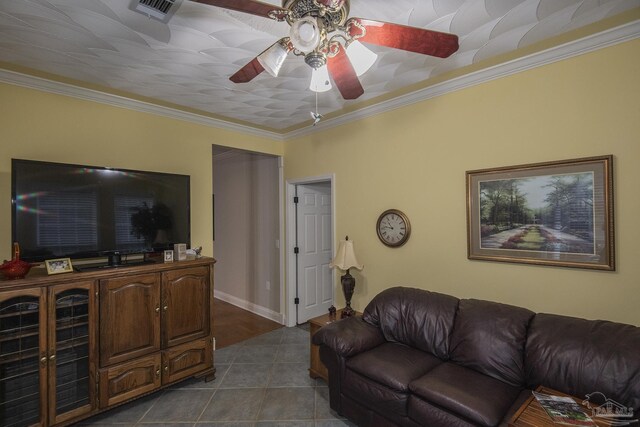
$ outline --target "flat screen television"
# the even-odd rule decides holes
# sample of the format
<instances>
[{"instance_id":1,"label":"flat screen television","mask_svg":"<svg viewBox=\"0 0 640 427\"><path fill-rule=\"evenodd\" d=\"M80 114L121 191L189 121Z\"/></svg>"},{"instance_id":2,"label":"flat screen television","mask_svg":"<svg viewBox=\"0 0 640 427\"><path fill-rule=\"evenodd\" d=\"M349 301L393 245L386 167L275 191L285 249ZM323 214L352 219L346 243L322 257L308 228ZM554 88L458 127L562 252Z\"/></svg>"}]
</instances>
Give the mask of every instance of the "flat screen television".
<instances>
[{"instance_id":1,"label":"flat screen television","mask_svg":"<svg viewBox=\"0 0 640 427\"><path fill-rule=\"evenodd\" d=\"M184 175L45 162L19 159L12 159L12 239L20 245L22 259L33 262L56 258L85 258L108 257L110 265L120 265L122 255L151 253L173 248L174 243L185 243L190 246L190 177Z\"/></svg>"}]
</instances>

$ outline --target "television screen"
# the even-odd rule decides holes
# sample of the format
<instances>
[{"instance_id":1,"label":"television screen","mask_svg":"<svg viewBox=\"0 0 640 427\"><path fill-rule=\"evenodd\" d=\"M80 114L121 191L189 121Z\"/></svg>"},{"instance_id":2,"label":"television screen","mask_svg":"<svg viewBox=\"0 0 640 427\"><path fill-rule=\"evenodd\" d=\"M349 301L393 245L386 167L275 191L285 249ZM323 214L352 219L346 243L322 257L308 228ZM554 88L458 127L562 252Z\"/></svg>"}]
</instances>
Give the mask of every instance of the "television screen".
<instances>
[{"instance_id":1,"label":"television screen","mask_svg":"<svg viewBox=\"0 0 640 427\"><path fill-rule=\"evenodd\" d=\"M21 258L27 261L41 261L54 258L83 258L107 256L115 254L149 253L173 248L173 243L190 243L190 177L184 175L116 169L12 159L12 239L20 244Z\"/></svg>"}]
</instances>

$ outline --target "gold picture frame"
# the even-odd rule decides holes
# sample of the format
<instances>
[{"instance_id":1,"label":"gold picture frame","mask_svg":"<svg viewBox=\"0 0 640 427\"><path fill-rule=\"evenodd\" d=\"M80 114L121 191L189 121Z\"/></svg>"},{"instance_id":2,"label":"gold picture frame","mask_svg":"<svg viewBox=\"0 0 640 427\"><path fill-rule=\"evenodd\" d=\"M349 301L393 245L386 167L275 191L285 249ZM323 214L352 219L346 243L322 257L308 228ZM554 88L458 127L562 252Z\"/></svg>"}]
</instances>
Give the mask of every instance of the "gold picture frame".
<instances>
[{"instance_id":1,"label":"gold picture frame","mask_svg":"<svg viewBox=\"0 0 640 427\"><path fill-rule=\"evenodd\" d=\"M48 275L73 272L73 268L72 263L70 258L61 258L57 259L45 260L45 263Z\"/></svg>"},{"instance_id":2,"label":"gold picture frame","mask_svg":"<svg viewBox=\"0 0 640 427\"><path fill-rule=\"evenodd\" d=\"M467 227L468 259L580 268L615 271L614 213L613 200L613 155L468 171L466 173L467 205Z\"/></svg>"}]
</instances>

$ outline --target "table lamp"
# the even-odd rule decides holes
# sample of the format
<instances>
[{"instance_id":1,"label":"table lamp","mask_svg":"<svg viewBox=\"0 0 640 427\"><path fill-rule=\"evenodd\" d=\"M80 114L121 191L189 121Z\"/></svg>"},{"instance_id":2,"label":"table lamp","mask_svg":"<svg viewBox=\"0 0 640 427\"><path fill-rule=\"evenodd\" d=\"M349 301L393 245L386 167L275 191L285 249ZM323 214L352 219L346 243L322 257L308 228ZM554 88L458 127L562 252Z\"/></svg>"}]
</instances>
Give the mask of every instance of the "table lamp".
<instances>
[{"instance_id":1,"label":"table lamp","mask_svg":"<svg viewBox=\"0 0 640 427\"><path fill-rule=\"evenodd\" d=\"M346 307L343 309L341 318L353 316L355 312L351 307L351 298L352 298L355 286L355 279L350 275L349 270L351 267L362 271L363 265L358 262L355 255L353 247L353 241L349 241L347 235L346 238L340 242L336 255L330 265L331 268L337 267L337 268L346 272L341 278L341 282L346 303Z\"/></svg>"}]
</instances>

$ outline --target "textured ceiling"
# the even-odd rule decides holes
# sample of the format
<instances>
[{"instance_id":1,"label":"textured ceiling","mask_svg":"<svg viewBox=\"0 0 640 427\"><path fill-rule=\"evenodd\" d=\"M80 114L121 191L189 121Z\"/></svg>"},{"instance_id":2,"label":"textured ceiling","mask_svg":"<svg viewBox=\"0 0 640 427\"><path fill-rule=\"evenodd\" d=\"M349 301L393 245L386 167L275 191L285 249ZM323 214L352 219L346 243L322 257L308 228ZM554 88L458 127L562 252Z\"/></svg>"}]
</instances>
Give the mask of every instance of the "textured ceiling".
<instances>
[{"instance_id":1,"label":"textured ceiling","mask_svg":"<svg viewBox=\"0 0 640 427\"><path fill-rule=\"evenodd\" d=\"M125 92L200 111L217 117L275 131L310 124L309 112L315 108L315 94L308 89L311 70L300 57L289 55L277 79L264 72L249 83L235 84L227 80L231 75L278 39L288 34L289 25L284 23L184 0L167 25L129 10L130 0L0 0L0 61L117 91ZM357 108L376 98L390 96L404 88L456 69L471 65L596 22L640 6L639 0L351 0L351 15L458 34L460 41L460 50L446 60L382 47L368 46L379 55L373 68L360 78L366 92L355 101L344 101L336 88L318 95L318 109L323 114ZM280 6L279 0L262 0Z\"/></svg>"}]
</instances>

